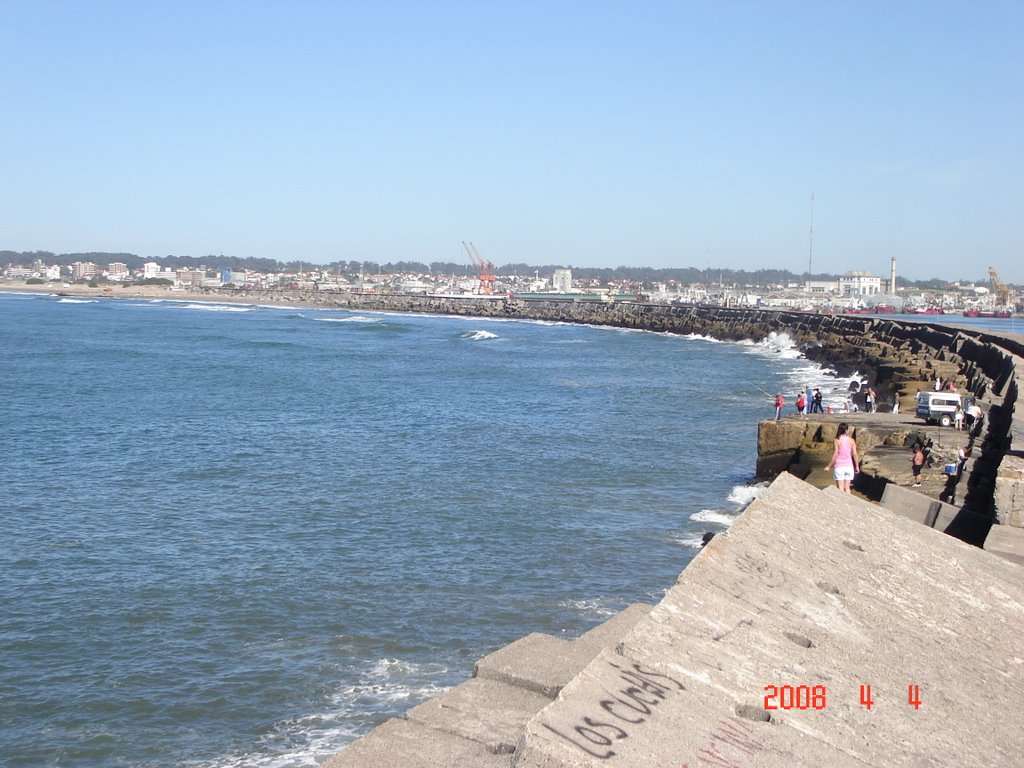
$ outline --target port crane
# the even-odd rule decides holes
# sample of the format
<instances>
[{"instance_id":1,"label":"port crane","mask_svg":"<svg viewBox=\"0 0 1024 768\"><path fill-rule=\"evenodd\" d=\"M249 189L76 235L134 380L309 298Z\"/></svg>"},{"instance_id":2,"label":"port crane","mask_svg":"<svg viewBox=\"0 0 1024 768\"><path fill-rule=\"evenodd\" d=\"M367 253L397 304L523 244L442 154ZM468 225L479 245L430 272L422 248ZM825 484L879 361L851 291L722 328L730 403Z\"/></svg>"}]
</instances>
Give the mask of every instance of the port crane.
<instances>
[{"instance_id":1,"label":"port crane","mask_svg":"<svg viewBox=\"0 0 1024 768\"><path fill-rule=\"evenodd\" d=\"M988 269L990 279L995 297L995 307L1009 307L1010 303L1010 289L1000 278L994 267L989 266Z\"/></svg>"},{"instance_id":2,"label":"port crane","mask_svg":"<svg viewBox=\"0 0 1024 768\"><path fill-rule=\"evenodd\" d=\"M472 242L463 241L462 244L471 260L478 270L479 284L479 293L488 295L492 294L495 277L493 271L493 263L481 258Z\"/></svg>"}]
</instances>

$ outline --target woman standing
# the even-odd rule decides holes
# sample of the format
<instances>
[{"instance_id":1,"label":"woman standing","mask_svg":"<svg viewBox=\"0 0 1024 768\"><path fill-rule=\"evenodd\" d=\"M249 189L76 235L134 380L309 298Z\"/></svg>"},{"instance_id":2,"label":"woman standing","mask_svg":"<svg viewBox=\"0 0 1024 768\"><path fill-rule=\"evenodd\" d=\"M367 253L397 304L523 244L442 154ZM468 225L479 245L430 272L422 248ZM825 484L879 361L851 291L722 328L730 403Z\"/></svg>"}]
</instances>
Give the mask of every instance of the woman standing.
<instances>
[{"instance_id":1,"label":"woman standing","mask_svg":"<svg viewBox=\"0 0 1024 768\"><path fill-rule=\"evenodd\" d=\"M859 460L856 443L847 433L849 427L847 423L840 423L837 430L837 435L834 441L834 450L832 458L826 467L826 471L834 468L834 478L839 489L846 493L851 493L851 483L859 469Z\"/></svg>"}]
</instances>

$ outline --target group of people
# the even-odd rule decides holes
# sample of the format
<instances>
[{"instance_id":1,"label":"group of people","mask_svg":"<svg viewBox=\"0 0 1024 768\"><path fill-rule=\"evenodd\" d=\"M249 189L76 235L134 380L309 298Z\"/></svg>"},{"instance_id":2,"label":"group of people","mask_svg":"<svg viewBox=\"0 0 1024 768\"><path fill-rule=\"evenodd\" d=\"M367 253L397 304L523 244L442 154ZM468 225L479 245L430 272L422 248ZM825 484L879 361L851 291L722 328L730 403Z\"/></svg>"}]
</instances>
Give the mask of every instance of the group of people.
<instances>
[{"instance_id":1,"label":"group of people","mask_svg":"<svg viewBox=\"0 0 1024 768\"><path fill-rule=\"evenodd\" d=\"M962 409L960 405L957 405L953 416L954 422L954 428L957 430L962 430L966 427L970 432L975 423L979 422L982 416L981 408L974 401L966 410Z\"/></svg>"},{"instance_id":2,"label":"group of people","mask_svg":"<svg viewBox=\"0 0 1024 768\"><path fill-rule=\"evenodd\" d=\"M804 416L816 413L826 413L820 389L808 386L805 390L798 392L795 398L795 407L798 414ZM877 394L871 386L864 387L865 412L872 413L876 411L877 401ZM782 393L777 393L774 400L776 421L781 419L785 403ZM858 405L848 395L843 405L835 410L846 413L859 411ZM898 412L898 398L894 403L893 412ZM827 412L832 413L831 409Z\"/></svg>"},{"instance_id":3,"label":"group of people","mask_svg":"<svg viewBox=\"0 0 1024 768\"><path fill-rule=\"evenodd\" d=\"M814 388L813 392L809 386L803 391L798 393L795 402L797 410L800 415L807 415L813 413L824 413L822 402L822 395L819 388Z\"/></svg>"},{"instance_id":4,"label":"group of people","mask_svg":"<svg viewBox=\"0 0 1024 768\"><path fill-rule=\"evenodd\" d=\"M799 392L796 397L795 402L796 409L799 415L805 416L814 413L823 413L825 412L822 402L822 394L819 388L812 389L808 386L806 390ZM775 421L781 420L782 411L784 404L784 400L781 393L777 393L775 400Z\"/></svg>"},{"instance_id":5,"label":"group of people","mask_svg":"<svg viewBox=\"0 0 1024 768\"><path fill-rule=\"evenodd\" d=\"M969 433L967 443L958 449L956 462L944 465L946 484L939 497L940 501L955 503L956 490L963 473L967 460L972 454L975 442L980 436L982 431L983 411L975 401L964 411L958 407L954 416L954 425L957 430L966 428ZM913 486L919 488L922 484L922 469L932 466L933 460L931 456L932 440L919 435L911 445Z\"/></svg>"}]
</instances>

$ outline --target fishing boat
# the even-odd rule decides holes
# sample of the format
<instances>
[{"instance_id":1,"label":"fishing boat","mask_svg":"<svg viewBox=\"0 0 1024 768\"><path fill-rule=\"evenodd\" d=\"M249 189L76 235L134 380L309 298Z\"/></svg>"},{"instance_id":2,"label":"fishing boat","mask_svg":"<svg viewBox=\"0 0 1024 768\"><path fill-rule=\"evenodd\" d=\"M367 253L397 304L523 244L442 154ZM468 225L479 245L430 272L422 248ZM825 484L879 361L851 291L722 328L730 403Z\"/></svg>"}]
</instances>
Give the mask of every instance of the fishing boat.
<instances>
[{"instance_id":1,"label":"fishing boat","mask_svg":"<svg viewBox=\"0 0 1024 768\"><path fill-rule=\"evenodd\" d=\"M1012 313L1008 310L991 310L969 309L964 311L964 316L974 318L996 318L1007 319L1011 317Z\"/></svg>"}]
</instances>

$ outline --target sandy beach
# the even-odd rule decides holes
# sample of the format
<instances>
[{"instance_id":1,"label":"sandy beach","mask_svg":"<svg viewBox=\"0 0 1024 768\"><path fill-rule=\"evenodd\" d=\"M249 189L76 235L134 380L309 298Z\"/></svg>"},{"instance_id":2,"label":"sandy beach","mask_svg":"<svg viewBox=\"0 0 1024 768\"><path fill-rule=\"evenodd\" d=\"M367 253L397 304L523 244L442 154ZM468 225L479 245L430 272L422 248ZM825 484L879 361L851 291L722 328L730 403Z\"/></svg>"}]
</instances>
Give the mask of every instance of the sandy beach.
<instances>
[{"instance_id":1,"label":"sandy beach","mask_svg":"<svg viewBox=\"0 0 1024 768\"><path fill-rule=\"evenodd\" d=\"M54 283L36 284L27 284L23 281L3 280L0 284L0 291L35 293L98 299L111 298L138 299L159 299L175 301L201 301L225 303L243 303L248 304L259 303L276 304L275 298L276 292L266 291L266 297L260 297L260 301L254 301L252 292L240 292L236 295L228 291L221 292L214 289L191 291L173 289L161 286L146 286L110 284L102 287L91 287L87 285ZM288 301L293 304L302 305L302 301ZM292 292L295 297L298 292Z\"/></svg>"}]
</instances>

